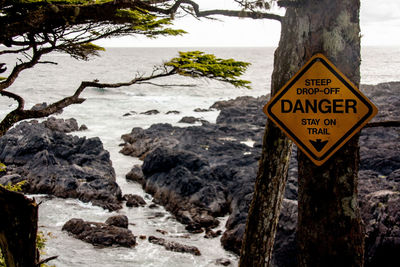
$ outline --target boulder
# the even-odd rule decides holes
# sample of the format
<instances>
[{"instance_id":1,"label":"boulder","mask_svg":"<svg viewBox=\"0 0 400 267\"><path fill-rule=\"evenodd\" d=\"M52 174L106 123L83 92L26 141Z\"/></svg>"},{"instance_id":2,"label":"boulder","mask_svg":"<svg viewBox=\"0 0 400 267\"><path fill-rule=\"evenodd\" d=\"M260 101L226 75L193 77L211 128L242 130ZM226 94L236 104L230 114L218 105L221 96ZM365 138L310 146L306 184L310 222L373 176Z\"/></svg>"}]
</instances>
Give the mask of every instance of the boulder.
<instances>
[{"instance_id":1,"label":"boulder","mask_svg":"<svg viewBox=\"0 0 400 267\"><path fill-rule=\"evenodd\" d=\"M168 111L166 112L167 116L169 114L178 114L182 113L179 111L174 110L170 111Z\"/></svg>"},{"instance_id":2,"label":"boulder","mask_svg":"<svg viewBox=\"0 0 400 267\"><path fill-rule=\"evenodd\" d=\"M128 219L126 215L114 215L116 216L109 217L105 222L105 224L118 227L124 228L128 228Z\"/></svg>"},{"instance_id":3,"label":"boulder","mask_svg":"<svg viewBox=\"0 0 400 267\"><path fill-rule=\"evenodd\" d=\"M192 116L187 116L183 117L180 121L177 122L180 123L194 124L198 122L208 122L204 120L199 118L196 118Z\"/></svg>"},{"instance_id":4,"label":"boulder","mask_svg":"<svg viewBox=\"0 0 400 267\"><path fill-rule=\"evenodd\" d=\"M115 174L108 152L104 150L102 143L99 138L87 138L68 135L64 133L65 129L70 130L71 121L51 119L42 123L34 122L23 122L7 132L0 140L0 161L7 165L7 175L19 175L27 182L23 188L26 193L43 193L65 198L69 197L78 199L112 210L120 209L121 191L115 180ZM2 178L1 183L6 185L11 179ZM72 124L76 123L72 119Z\"/></svg>"},{"instance_id":5,"label":"boulder","mask_svg":"<svg viewBox=\"0 0 400 267\"><path fill-rule=\"evenodd\" d=\"M145 206L146 204L145 200L140 196L138 195L127 194L123 196L123 199L126 200L126 206L129 207L134 207Z\"/></svg>"},{"instance_id":6,"label":"boulder","mask_svg":"<svg viewBox=\"0 0 400 267\"><path fill-rule=\"evenodd\" d=\"M134 247L136 244L136 239L132 232L125 227L121 227L105 223L92 222L88 222L81 219L73 218L66 222L62 228L63 231L66 231L76 238L94 245L100 247L118 246L125 247ZM116 220L112 218L111 222L116 222Z\"/></svg>"},{"instance_id":7,"label":"boulder","mask_svg":"<svg viewBox=\"0 0 400 267\"><path fill-rule=\"evenodd\" d=\"M141 112L140 114L149 115L155 115L161 113L157 110L149 110L145 112Z\"/></svg>"},{"instance_id":8,"label":"boulder","mask_svg":"<svg viewBox=\"0 0 400 267\"><path fill-rule=\"evenodd\" d=\"M368 195L361 199L360 206L366 231L365 250L366 251L365 266L369 267L388 266L386 267L398 266L397 259L398 253L400 250L400 191L382 190L368 194Z\"/></svg>"},{"instance_id":9,"label":"boulder","mask_svg":"<svg viewBox=\"0 0 400 267\"><path fill-rule=\"evenodd\" d=\"M51 130L65 133L69 133L75 131L79 131L80 129L76 120L77 119L72 118L68 119L58 119L54 117L50 117L45 121L43 123L44 125Z\"/></svg>"},{"instance_id":10,"label":"boulder","mask_svg":"<svg viewBox=\"0 0 400 267\"><path fill-rule=\"evenodd\" d=\"M159 238L154 236L150 236L149 235L148 240L150 243L159 245L164 246L166 250L183 253L188 253L192 254L196 256L200 256L201 254L200 250L197 247L185 245L173 241L169 241L163 238Z\"/></svg>"}]
</instances>

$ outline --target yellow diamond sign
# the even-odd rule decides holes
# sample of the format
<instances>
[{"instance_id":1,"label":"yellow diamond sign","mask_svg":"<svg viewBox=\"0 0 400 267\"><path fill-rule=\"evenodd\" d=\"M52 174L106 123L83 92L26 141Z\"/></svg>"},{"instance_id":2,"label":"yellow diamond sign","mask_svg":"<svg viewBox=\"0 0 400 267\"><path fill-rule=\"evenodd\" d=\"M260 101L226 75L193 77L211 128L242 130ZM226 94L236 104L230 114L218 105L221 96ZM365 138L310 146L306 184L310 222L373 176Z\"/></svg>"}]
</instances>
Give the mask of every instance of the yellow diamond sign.
<instances>
[{"instance_id":1,"label":"yellow diamond sign","mask_svg":"<svg viewBox=\"0 0 400 267\"><path fill-rule=\"evenodd\" d=\"M280 127L297 145L316 165L321 165L327 160L355 134L377 113L377 108L322 54L316 54L283 86L264 108L264 111L272 121Z\"/></svg>"}]
</instances>

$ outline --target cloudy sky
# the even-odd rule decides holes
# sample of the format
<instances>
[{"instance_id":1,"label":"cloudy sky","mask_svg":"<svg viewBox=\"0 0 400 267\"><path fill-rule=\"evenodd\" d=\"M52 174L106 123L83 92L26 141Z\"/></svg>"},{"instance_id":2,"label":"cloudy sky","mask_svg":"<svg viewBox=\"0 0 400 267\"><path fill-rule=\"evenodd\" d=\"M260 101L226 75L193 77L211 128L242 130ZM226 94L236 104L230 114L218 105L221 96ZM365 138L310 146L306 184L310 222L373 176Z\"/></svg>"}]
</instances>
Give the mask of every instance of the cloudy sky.
<instances>
[{"instance_id":1,"label":"cloudy sky","mask_svg":"<svg viewBox=\"0 0 400 267\"><path fill-rule=\"evenodd\" d=\"M211 21L207 19L197 20L191 17L186 17L175 22L175 27L186 30L190 33L180 37L170 37L154 39L148 39L141 37L129 37L103 41L99 44L106 46L134 46L138 47L145 46L170 46L174 47L185 46L195 47L204 46L212 47L217 46L277 46L279 40L280 30L280 23L269 20L259 20L217 17L223 21ZM373 0L361 0L361 11L360 18L361 22L362 46L400 46L400 0L386 0L381 2ZM232 0L197 0L202 9L232 9L236 7ZM274 13L283 14L285 10L276 8Z\"/></svg>"}]
</instances>

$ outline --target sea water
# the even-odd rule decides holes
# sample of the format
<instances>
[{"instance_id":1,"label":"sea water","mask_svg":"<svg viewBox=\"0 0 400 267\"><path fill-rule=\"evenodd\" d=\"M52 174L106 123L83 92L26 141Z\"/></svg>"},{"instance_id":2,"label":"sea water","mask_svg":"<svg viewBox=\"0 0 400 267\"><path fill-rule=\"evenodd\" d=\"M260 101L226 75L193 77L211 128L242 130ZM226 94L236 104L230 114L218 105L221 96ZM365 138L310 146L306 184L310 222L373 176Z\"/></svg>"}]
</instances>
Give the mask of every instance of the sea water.
<instances>
[{"instance_id":1,"label":"sea water","mask_svg":"<svg viewBox=\"0 0 400 267\"><path fill-rule=\"evenodd\" d=\"M151 203L152 197L144 192L138 184L127 182L125 176L132 166L141 163L137 158L125 156L119 153L122 134L128 133L134 127L146 128L155 123L170 123L176 126L188 126L177 122L184 116L195 116L215 123L218 111L194 112L195 108L207 108L216 101L229 99L244 95L259 96L269 93L273 63L274 48L203 48L199 49L179 48L108 48L101 56L87 62L77 61L64 54L47 55L44 59L58 64L41 64L23 72L14 84L9 90L20 94L26 98L26 109L37 103L51 103L74 93L81 81L91 81L97 79L101 82L115 82L128 81L137 76L151 74L153 67L177 56L178 51L201 50L207 53L214 53L219 57L232 58L253 63L242 78L252 81L252 89L239 89L221 82L177 76L154 80L150 83L139 84L115 89L103 89L87 88L81 96L87 99L83 104L69 106L57 117L64 118L76 117L79 124L85 124L89 130L73 134L90 137L100 137L105 147L110 153L117 180L124 194L137 194L143 196L147 203ZM109 212L99 207L73 199L50 198L42 195L35 195L36 200L41 203L39 209L39 226L48 238L45 256L59 255L52 263L59 267L94 266L216 266L216 259L223 258L229 259L233 265L237 265L237 256L224 250L221 246L219 238L205 239L202 234L189 234L183 225L178 222L164 208L151 209L147 207L131 208L126 207L116 212ZM162 247L137 238L138 244L135 248L96 248L89 244L76 239L61 231L63 224L71 218L81 218L85 220L103 222L109 217L116 214L126 214L130 223L129 228L135 236L158 236L181 243L198 247L203 255L199 256L167 251ZM367 47L362 49L361 82L365 84L373 84L400 80L400 48L392 47ZM18 104L7 98L0 98L0 115L2 116L16 107ZM154 115L145 115L140 112L157 109L161 113ZM1 62L12 63L15 58L2 56ZM223 231L227 217L222 217L220 227ZM181 114L165 114L171 110L179 111ZM159 229L169 232L164 236L156 231ZM127 112L132 115L124 116Z\"/></svg>"}]
</instances>

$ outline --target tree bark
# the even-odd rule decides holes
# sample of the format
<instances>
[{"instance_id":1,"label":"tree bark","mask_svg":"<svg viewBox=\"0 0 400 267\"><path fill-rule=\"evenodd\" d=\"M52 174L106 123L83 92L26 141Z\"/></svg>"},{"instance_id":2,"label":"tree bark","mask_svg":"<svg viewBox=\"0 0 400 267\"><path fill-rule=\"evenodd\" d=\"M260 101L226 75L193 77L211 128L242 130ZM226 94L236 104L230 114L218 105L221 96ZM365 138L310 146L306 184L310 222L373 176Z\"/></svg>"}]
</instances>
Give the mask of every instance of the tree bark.
<instances>
[{"instance_id":1,"label":"tree bark","mask_svg":"<svg viewBox=\"0 0 400 267\"><path fill-rule=\"evenodd\" d=\"M246 229L242 245L239 267L260 266L271 266L272 260L272 253L277 225L286 182L292 143L281 130L274 125L271 121L267 121L263 143L262 153L255 185L255 189L252 202L250 206L246 225ZM299 37L299 30L295 13L293 8L288 8L285 16L282 20L282 26L279 46L275 52L274 61L274 70L272 75L271 90L272 97L300 68L304 59L304 45L298 41Z\"/></svg>"},{"instance_id":2,"label":"tree bark","mask_svg":"<svg viewBox=\"0 0 400 267\"><path fill-rule=\"evenodd\" d=\"M330 159L320 167L316 166L300 151L298 152L299 172L299 195L298 224L299 266L363 266L363 256L364 252L363 231L357 199L357 186L359 159L358 133ZM321 52L325 55L358 87L360 80L360 55L359 0L311 0L306 2L304 6L295 9L298 18L306 18L302 31L305 54L304 60L308 60L314 53Z\"/></svg>"},{"instance_id":3,"label":"tree bark","mask_svg":"<svg viewBox=\"0 0 400 267\"><path fill-rule=\"evenodd\" d=\"M316 166L299 151L299 223L298 228L299 250L299 266L362 266L363 252L363 236L360 216L357 205L357 176L359 160L358 151L358 136L356 136L330 160L321 167ZM360 57L359 0L307 0L288 6L285 16L282 20L281 39L275 54L271 91L273 96L315 53L323 53L358 87L360 79L359 71ZM286 182L291 142L272 123L268 122L266 128L261 159L255 187L255 191L249 212L239 266L270 266L274 239Z\"/></svg>"},{"instance_id":4,"label":"tree bark","mask_svg":"<svg viewBox=\"0 0 400 267\"><path fill-rule=\"evenodd\" d=\"M36 267L39 259L39 254L36 248L36 244L38 213L38 207L34 200L27 198L23 194L7 190L0 186L0 212L1 216L0 225L0 244L3 255L5 259L6 266L11 267Z\"/></svg>"}]
</instances>

